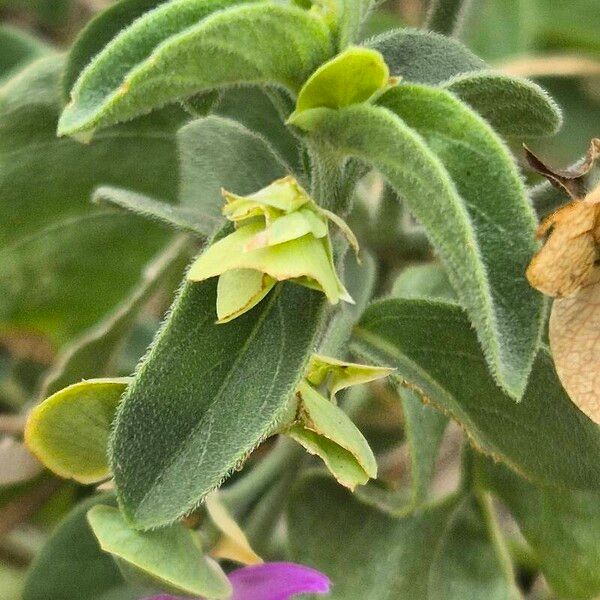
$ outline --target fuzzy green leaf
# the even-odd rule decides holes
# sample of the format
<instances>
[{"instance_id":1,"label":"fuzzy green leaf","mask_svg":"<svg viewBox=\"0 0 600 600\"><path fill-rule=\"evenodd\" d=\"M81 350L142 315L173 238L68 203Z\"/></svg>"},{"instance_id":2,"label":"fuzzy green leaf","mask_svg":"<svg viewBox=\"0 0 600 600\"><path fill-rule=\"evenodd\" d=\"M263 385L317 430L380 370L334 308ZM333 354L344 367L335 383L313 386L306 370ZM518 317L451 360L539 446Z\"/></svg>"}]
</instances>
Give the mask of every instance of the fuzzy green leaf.
<instances>
[{"instance_id":1,"label":"fuzzy green leaf","mask_svg":"<svg viewBox=\"0 0 600 600\"><path fill-rule=\"evenodd\" d=\"M288 174L289 168L279 156L263 138L235 121L215 116L211 116L191 122L178 132L178 142L181 160L181 174L180 197L182 205L208 217L222 219L223 188L238 195L247 195L258 191L274 181Z\"/></svg>"},{"instance_id":2,"label":"fuzzy green leaf","mask_svg":"<svg viewBox=\"0 0 600 600\"><path fill-rule=\"evenodd\" d=\"M376 364L387 364L396 368L400 376L419 389L435 405L458 421L478 449L504 462L530 479L556 486L586 490L600 490L600 473L597 467L600 457L600 430L575 407L561 387L547 351L542 350L537 357L522 402L516 403L497 386L489 372L477 339L464 312L456 305L435 301L390 299L374 303L365 313L355 332L354 352Z\"/></svg>"},{"instance_id":3,"label":"fuzzy green leaf","mask_svg":"<svg viewBox=\"0 0 600 600\"><path fill-rule=\"evenodd\" d=\"M438 264L432 263L430 264L410 266L403 270L401 274L396 278L392 287L391 296L399 298L424 298L454 300L456 296L445 271Z\"/></svg>"},{"instance_id":4,"label":"fuzzy green leaf","mask_svg":"<svg viewBox=\"0 0 600 600\"><path fill-rule=\"evenodd\" d=\"M14 327L31 328L50 333L56 342L61 343L96 323L124 297L134 285L152 253L157 252L166 240L165 232L156 230L156 226L133 216L110 212L102 212L60 221L58 225L46 228L18 242L3 247L0 251L0 323Z\"/></svg>"},{"instance_id":5,"label":"fuzzy green leaf","mask_svg":"<svg viewBox=\"0 0 600 600\"><path fill-rule=\"evenodd\" d=\"M330 596L331 600L462 600L507 600L515 598L514 585L502 568L480 514L470 498L461 499L451 498L439 504L429 506L409 517L395 518L362 503L330 479L320 475L304 476L292 492L288 519L291 550L293 559L323 571L335 582ZM454 554L448 559L444 550L451 548Z\"/></svg>"},{"instance_id":6,"label":"fuzzy green leaf","mask_svg":"<svg viewBox=\"0 0 600 600\"><path fill-rule=\"evenodd\" d=\"M441 35L424 31L405 29L399 29L384 33L366 42L367 46L378 51L383 55L392 75L402 77L405 81L434 85L441 83L454 76L485 68L485 63L459 42Z\"/></svg>"},{"instance_id":7,"label":"fuzzy green leaf","mask_svg":"<svg viewBox=\"0 0 600 600\"><path fill-rule=\"evenodd\" d=\"M539 564L551 587L562 597L578 600L592 600L600 595L600 495L596 492L561 491L535 486L504 467L487 459L479 458L477 468L483 483L496 494L509 509L517 521Z\"/></svg>"},{"instance_id":8,"label":"fuzzy green leaf","mask_svg":"<svg viewBox=\"0 0 600 600\"><path fill-rule=\"evenodd\" d=\"M104 494L89 498L74 508L52 534L48 541L36 557L28 573L23 600L138 600L144 591L133 589L126 585L113 559L102 551L87 522L86 513L97 504L116 504L112 494Z\"/></svg>"},{"instance_id":9,"label":"fuzzy green leaf","mask_svg":"<svg viewBox=\"0 0 600 600\"><path fill-rule=\"evenodd\" d=\"M108 440L117 405L129 382L127 379L95 379L74 384L56 393L35 407L29 415L25 432L25 439L28 447L39 459L47 467L64 478L71 478L84 484L94 483L108 478L110 471L107 458Z\"/></svg>"},{"instance_id":10,"label":"fuzzy green leaf","mask_svg":"<svg viewBox=\"0 0 600 600\"><path fill-rule=\"evenodd\" d=\"M8 78L29 63L51 51L52 50L41 41L24 31L8 26L2 26L0 29L0 82Z\"/></svg>"},{"instance_id":11,"label":"fuzzy green leaf","mask_svg":"<svg viewBox=\"0 0 600 600\"><path fill-rule=\"evenodd\" d=\"M455 94L484 118L499 134L517 137L554 135L562 126L562 117L559 107L541 87L527 80L489 72L479 72L458 76L444 83L442 87Z\"/></svg>"},{"instance_id":12,"label":"fuzzy green leaf","mask_svg":"<svg viewBox=\"0 0 600 600\"><path fill-rule=\"evenodd\" d=\"M203 556L200 541L196 533L179 523L169 527L147 532L136 531L127 524L118 509L110 506L96 505L87 514L87 518L103 550L113 555L146 574L173 593L184 593L188 595L199 595L217 600L228 598L231 594L231 585L226 576L216 562Z\"/></svg>"},{"instance_id":13,"label":"fuzzy green leaf","mask_svg":"<svg viewBox=\"0 0 600 600\"><path fill-rule=\"evenodd\" d=\"M312 71L332 54L330 35L322 19L311 13L289 6L262 3L233 7L206 17L212 11L228 4L222 0L203 0L201 9L184 11L178 6L181 2L168 3L142 17L111 42L83 72L73 88L71 104L64 111L59 124L59 133L70 135L132 118L173 101L204 91L234 84L278 84L296 92Z\"/></svg>"},{"instance_id":14,"label":"fuzzy green leaf","mask_svg":"<svg viewBox=\"0 0 600 600\"><path fill-rule=\"evenodd\" d=\"M215 218L184 206L170 204L132 191L114 187L102 186L93 193L92 200L98 204L116 207L187 233L191 233L204 238L213 233L223 223Z\"/></svg>"},{"instance_id":15,"label":"fuzzy green leaf","mask_svg":"<svg viewBox=\"0 0 600 600\"><path fill-rule=\"evenodd\" d=\"M75 40L69 52L63 80L63 93L65 100L68 100L69 93L78 77L83 70L100 51L120 32L144 14L162 4L166 0L119 0L90 20Z\"/></svg>"},{"instance_id":16,"label":"fuzzy green leaf","mask_svg":"<svg viewBox=\"0 0 600 600\"><path fill-rule=\"evenodd\" d=\"M183 272L183 256L187 255L186 248L187 244L185 240L179 239L162 252L153 262L146 267L142 280L129 296L110 314L102 321L73 341L56 360L53 367L46 375L41 386L40 397L45 398L67 386L83 379L113 375L110 371L114 357L123 339L132 328L141 311L158 290L169 288L175 277L179 280Z\"/></svg>"},{"instance_id":17,"label":"fuzzy green leaf","mask_svg":"<svg viewBox=\"0 0 600 600\"><path fill-rule=\"evenodd\" d=\"M338 42L338 50L342 50L359 40L362 28L371 11L375 4L374 0L336 0L337 6L337 15L336 30Z\"/></svg>"},{"instance_id":18,"label":"fuzzy green leaf","mask_svg":"<svg viewBox=\"0 0 600 600\"><path fill-rule=\"evenodd\" d=\"M445 91L413 85L402 85L389 91L379 99L387 107L359 105L336 110L318 108L299 113L293 122L342 156L355 157L379 169L423 226L437 248L452 282L474 324L494 375L516 400L521 397L538 343L542 322L543 299L527 284L524 274L527 265L536 248L533 238L535 219L516 168L507 150L489 127L470 110ZM427 145L411 127L415 128L426 137ZM407 119L406 123L394 112Z\"/></svg>"},{"instance_id":19,"label":"fuzzy green leaf","mask_svg":"<svg viewBox=\"0 0 600 600\"><path fill-rule=\"evenodd\" d=\"M145 528L169 523L193 509L272 431L283 414L303 373L319 331L324 300L322 294L293 284L281 284L256 307L229 324L215 325L216 281L211 280L200 284L186 283L120 407L112 444L112 462L121 504L128 518L137 525Z\"/></svg>"},{"instance_id":20,"label":"fuzzy green leaf","mask_svg":"<svg viewBox=\"0 0 600 600\"><path fill-rule=\"evenodd\" d=\"M467 309L475 326L492 372L503 387L518 400L522 396L541 333L543 322L543 298L531 288L525 277L525 270L537 247L534 241L535 217L515 163L508 150L485 122L445 91L410 84L390 90L380 100L381 104L396 114L421 135L442 162L453 180L466 208L475 233L476 242L483 269L478 282L468 282L463 274L458 276L447 266L448 274L463 304ZM410 208L412 199L406 199Z\"/></svg>"}]
</instances>

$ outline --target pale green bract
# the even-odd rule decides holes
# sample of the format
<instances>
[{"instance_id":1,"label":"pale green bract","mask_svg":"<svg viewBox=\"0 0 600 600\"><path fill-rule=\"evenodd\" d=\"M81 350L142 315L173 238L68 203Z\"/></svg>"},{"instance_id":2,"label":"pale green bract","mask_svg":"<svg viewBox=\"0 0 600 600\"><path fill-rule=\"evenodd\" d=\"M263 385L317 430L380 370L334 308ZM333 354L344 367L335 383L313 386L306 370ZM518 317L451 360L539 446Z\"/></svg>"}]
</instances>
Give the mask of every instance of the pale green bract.
<instances>
[{"instance_id":1,"label":"pale green bract","mask_svg":"<svg viewBox=\"0 0 600 600\"><path fill-rule=\"evenodd\" d=\"M218 323L225 323L238 317L252 308L265 297L278 281L290 280L325 293L330 303L336 304L340 299L353 302L336 272L327 221L331 219L342 227L352 244L357 247L356 240L343 221L317 205L292 177L285 177L250 196L242 197L224 191L226 202L222 213L239 227L234 232L209 246L192 265L187 275L188 280L199 282L218 275L217 308Z\"/></svg>"}]
</instances>

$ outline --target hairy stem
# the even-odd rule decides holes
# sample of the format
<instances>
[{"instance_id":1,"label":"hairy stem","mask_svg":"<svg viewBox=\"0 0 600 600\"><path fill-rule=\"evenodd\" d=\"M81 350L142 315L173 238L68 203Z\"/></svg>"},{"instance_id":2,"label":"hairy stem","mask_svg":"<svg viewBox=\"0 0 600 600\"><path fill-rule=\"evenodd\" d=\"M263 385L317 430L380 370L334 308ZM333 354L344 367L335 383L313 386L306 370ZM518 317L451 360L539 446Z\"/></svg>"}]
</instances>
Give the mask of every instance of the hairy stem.
<instances>
[{"instance_id":1,"label":"hairy stem","mask_svg":"<svg viewBox=\"0 0 600 600\"><path fill-rule=\"evenodd\" d=\"M427 16L425 24L426 29L449 36L456 37L460 36L467 15L472 5L472 0L432 0Z\"/></svg>"}]
</instances>

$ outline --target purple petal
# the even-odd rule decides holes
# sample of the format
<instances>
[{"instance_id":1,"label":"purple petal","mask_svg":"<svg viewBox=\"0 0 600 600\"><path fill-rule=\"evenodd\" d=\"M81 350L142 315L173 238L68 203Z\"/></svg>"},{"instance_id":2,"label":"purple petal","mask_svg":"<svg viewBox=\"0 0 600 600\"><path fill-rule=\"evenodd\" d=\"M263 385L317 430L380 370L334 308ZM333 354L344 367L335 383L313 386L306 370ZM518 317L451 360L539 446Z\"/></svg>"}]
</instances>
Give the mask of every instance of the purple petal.
<instances>
[{"instance_id":1,"label":"purple petal","mask_svg":"<svg viewBox=\"0 0 600 600\"><path fill-rule=\"evenodd\" d=\"M297 594L308 593L327 594L330 588L330 582L328 578L318 571L304 566L292 563L266 563L261 565L251 566L235 570L228 575L234 590L231 600L288 600Z\"/></svg>"}]
</instances>

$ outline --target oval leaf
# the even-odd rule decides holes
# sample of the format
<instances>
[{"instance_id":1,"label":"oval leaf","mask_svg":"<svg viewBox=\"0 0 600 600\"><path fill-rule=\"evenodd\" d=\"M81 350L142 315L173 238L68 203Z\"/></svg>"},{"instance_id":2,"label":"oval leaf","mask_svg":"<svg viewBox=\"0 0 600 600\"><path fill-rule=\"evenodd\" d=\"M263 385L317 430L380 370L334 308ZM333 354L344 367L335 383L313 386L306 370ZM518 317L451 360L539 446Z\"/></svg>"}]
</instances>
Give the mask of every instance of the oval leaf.
<instances>
[{"instance_id":1,"label":"oval leaf","mask_svg":"<svg viewBox=\"0 0 600 600\"><path fill-rule=\"evenodd\" d=\"M126 522L118 509L110 506L98 505L89 510L87 518L102 549L167 586L170 591L211 598L216 600L228 598L231 594L232 588L226 576L217 563L202 554L200 542L196 534L182 524L178 524L150 532L142 532L132 529Z\"/></svg>"},{"instance_id":2,"label":"oval leaf","mask_svg":"<svg viewBox=\"0 0 600 600\"><path fill-rule=\"evenodd\" d=\"M483 275L477 282L469 282L463 273L457 278L452 269L448 272L461 301L471 316L492 372L502 386L519 401L522 396L540 337L543 324L543 299L531 289L525 277L526 268L536 247L534 239L536 225L535 216L515 163L507 148L482 119L445 91L414 85L406 85L390 90L380 100L381 104L395 113L422 136L441 161L454 182L472 223Z\"/></svg>"},{"instance_id":3,"label":"oval leaf","mask_svg":"<svg viewBox=\"0 0 600 600\"><path fill-rule=\"evenodd\" d=\"M280 285L256 307L229 324L215 325L216 280L200 284L186 283L153 347L141 366L120 407L112 442L112 462L121 503L127 517L139 527L153 527L171 522L194 508L270 433L287 410L288 404L305 369L319 331L324 303L322 294L293 284Z\"/></svg>"},{"instance_id":4,"label":"oval leaf","mask_svg":"<svg viewBox=\"0 0 600 600\"><path fill-rule=\"evenodd\" d=\"M43 464L62 477L71 478L82 483L93 483L109 477L110 472L107 455L108 439L117 405L128 384L128 379L100 379L86 381L72 385L56 393L32 410L29 416L25 431L25 440L27 445Z\"/></svg>"},{"instance_id":5,"label":"oval leaf","mask_svg":"<svg viewBox=\"0 0 600 600\"><path fill-rule=\"evenodd\" d=\"M166 104L200 92L224 86L245 83L275 83L296 92L312 71L332 54L331 40L326 25L317 15L292 7L265 3L231 8L205 18L207 14L226 5L222 0L205 1L193 12L193 19L175 3L169 3L142 17L109 44L83 72L73 88L71 104L64 111L59 124L59 134L70 135L132 118ZM136 42L141 31L145 32L140 43Z\"/></svg>"},{"instance_id":6,"label":"oval leaf","mask_svg":"<svg viewBox=\"0 0 600 600\"><path fill-rule=\"evenodd\" d=\"M451 77L485 68L485 63L459 42L451 38L430 32L406 29L398 29L380 35L368 41L365 45L376 50L382 54L393 76L400 76L403 80L432 85L436 85L447 80Z\"/></svg>"},{"instance_id":7,"label":"oval leaf","mask_svg":"<svg viewBox=\"0 0 600 600\"><path fill-rule=\"evenodd\" d=\"M475 335L464 312L456 305L423 300L402 300L390 299L375 303L366 311L355 332L354 351L377 364L388 364L397 368L400 376L418 388L424 396L460 423L477 449L504 462L528 478L551 485L586 490L600 490L600 430L573 405L561 387L547 352L543 349L538 355L522 402L516 403L497 386L489 372Z\"/></svg>"},{"instance_id":8,"label":"oval leaf","mask_svg":"<svg viewBox=\"0 0 600 600\"><path fill-rule=\"evenodd\" d=\"M562 126L562 117L559 107L541 87L529 81L495 73L479 72L458 76L444 83L443 87L456 95L484 118L499 134L518 137L535 136L547 136L555 134Z\"/></svg>"},{"instance_id":9,"label":"oval leaf","mask_svg":"<svg viewBox=\"0 0 600 600\"><path fill-rule=\"evenodd\" d=\"M444 91L412 85L393 88L379 100L411 121L407 124L387 107L358 105L336 110L319 108L301 112L293 122L319 140L327 141L338 154L360 159L379 169L423 226L444 261L448 275L468 312L478 333L492 369L499 382L517 399L522 395L541 329L543 300L528 286L524 276L526 266L535 248L533 240L535 221L516 169L506 149L482 120ZM409 125L415 126L427 136L431 149ZM515 304L507 310L507 297ZM451 180L448 170L456 177L456 184Z\"/></svg>"}]
</instances>

